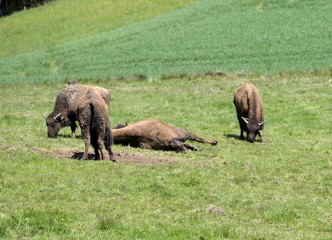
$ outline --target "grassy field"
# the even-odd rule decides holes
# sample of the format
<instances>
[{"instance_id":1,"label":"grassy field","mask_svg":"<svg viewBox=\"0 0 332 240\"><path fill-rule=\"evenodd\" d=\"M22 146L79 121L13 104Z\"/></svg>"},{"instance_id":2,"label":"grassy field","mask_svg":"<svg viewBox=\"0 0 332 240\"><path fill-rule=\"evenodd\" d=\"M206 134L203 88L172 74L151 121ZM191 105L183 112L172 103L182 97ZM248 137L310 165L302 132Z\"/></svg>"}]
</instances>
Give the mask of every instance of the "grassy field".
<instances>
[{"instance_id":1,"label":"grassy field","mask_svg":"<svg viewBox=\"0 0 332 240\"><path fill-rule=\"evenodd\" d=\"M56 94L63 88L63 84L9 85L1 87L0 140L0 238L59 239L330 239L332 234L331 223L331 143L332 126L330 120L332 95L331 90L331 74L309 75L303 74L268 77L232 76L180 78L158 81L149 80L97 82L92 83L111 90L110 116L113 123L126 121L130 123L149 118L159 118L170 124L182 127L208 139L216 139L220 142L216 147L193 143L197 147L206 147L203 151L180 154L114 146L114 151L132 152L170 159L174 163L161 165L144 165L129 163L116 164L103 161L81 161L40 153L41 150L61 150L78 149L83 151L83 142L80 138L70 139L70 128L62 128L59 139L47 139L46 127L42 116L52 111ZM264 102L266 123L265 130L266 144L257 143L251 144L238 139L239 129L232 100L233 91L245 82L252 82L259 88Z\"/></svg>"},{"instance_id":2,"label":"grassy field","mask_svg":"<svg viewBox=\"0 0 332 240\"><path fill-rule=\"evenodd\" d=\"M300 72L312 70L331 70L332 52L330 45L331 41L332 23L331 15L332 7L332 2L328 0L313 1L309 0L295 1L271 1L244 0L232 1L206 0L171 13L97 35L33 52L7 58L0 58L0 84L23 82L57 82L68 78L91 79L97 79L125 76L142 75L152 79L158 79L163 76L176 73L204 72L214 70L219 70L231 73L239 72L267 74L276 74L284 72ZM18 41L12 38L11 44L18 46Z\"/></svg>"}]
</instances>

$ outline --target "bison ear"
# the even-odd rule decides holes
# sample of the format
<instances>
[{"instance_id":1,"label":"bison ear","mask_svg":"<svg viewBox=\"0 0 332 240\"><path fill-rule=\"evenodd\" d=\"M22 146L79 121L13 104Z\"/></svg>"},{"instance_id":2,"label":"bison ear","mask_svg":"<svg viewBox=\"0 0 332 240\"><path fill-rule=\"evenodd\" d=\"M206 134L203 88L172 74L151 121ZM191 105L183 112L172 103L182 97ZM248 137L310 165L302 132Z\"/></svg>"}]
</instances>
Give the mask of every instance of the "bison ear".
<instances>
[{"instance_id":1,"label":"bison ear","mask_svg":"<svg viewBox=\"0 0 332 240\"><path fill-rule=\"evenodd\" d=\"M260 123L259 122L259 126L261 126L266 122L264 121Z\"/></svg>"},{"instance_id":2,"label":"bison ear","mask_svg":"<svg viewBox=\"0 0 332 240\"><path fill-rule=\"evenodd\" d=\"M243 121L247 124L249 123L249 119L247 118L242 117Z\"/></svg>"}]
</instances>

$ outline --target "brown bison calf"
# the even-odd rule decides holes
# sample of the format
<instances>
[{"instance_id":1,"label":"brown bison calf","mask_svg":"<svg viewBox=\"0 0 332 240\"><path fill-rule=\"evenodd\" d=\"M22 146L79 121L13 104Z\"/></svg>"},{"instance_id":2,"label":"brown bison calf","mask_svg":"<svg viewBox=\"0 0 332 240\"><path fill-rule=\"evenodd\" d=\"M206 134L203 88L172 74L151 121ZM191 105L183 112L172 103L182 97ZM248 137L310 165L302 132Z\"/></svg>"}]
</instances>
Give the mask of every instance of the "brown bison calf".
<instances>
[{"instance_id":1,"label":"brown bison calf","mask_svg":"<svg viewBox=\"0 0 332 240\"><path fill-rule=\"evenodd\" d=\"M87 159L90 143L93 147L95 152L95 160L105 159L103 152L103 144L108 152L111 161L115 161L113 153L111 147L113 143L112 134L108 112L108 107L103 98L101 97L96 89L89 89L86 93L86 98L82 101L80 101L77 107L77 117L82 133L83 141L84 139L85 148L83 156L83 159Z\"/></svg>"},{"instance_id":2,"label":"brown bison calf","mask_svg":"<svg viewBox=\"0 0 332 240\"><path fill-rule=\"evenodd\" d=\"M192 150L197 151L197 149L193 146L185 143L186 140L192 140L204 143L208 143L212 145L216 145L218 141L213 141L205 140L199 137L194 134L180 128L166 124L160 120L156 119L149 119L125 126L126 125L118 125L116 128L112 129L113 139L115 144L129 145L133 147L137 147L141 148L159 150L174 150L178 152L185 152L188 150Z\"/></svg>"},{"instance_id":3,"label":"brown bison calf","mask_svg":"<svg viewBox=\"0 0 332 240\"><path fill-rule=\"evenodd\" d=\"M262 100L257 89L254 85L250 84L246 84L239 88L238 88L234 94L234 102L241 131L240 138L244 139L243 131L247 131L247 140L252 143L255 139L258 134L261 142L264 142L263 131L265 120L264 122Z\"/></svg>"},{"instance_id":4,"label":"brown bison calf","mask_svg":"<svg viewBox=\"0 0 332 240\"><path fill-rule=\"evenodd\" d=\"M108 91L104 88L99 87L95 86L83 85L69 85L64 89L57 95L55 105L52 113L50 113L47 117L45 116L48 133L48 137L55 138L62 127L70 126L71 128L73 138L75 137L75 133L77 116L77 107L80 102L84 101L87 93L90 88L95 89L103 99L108 106L110 99L110 95Z\"/></svg>"}]
</instances>

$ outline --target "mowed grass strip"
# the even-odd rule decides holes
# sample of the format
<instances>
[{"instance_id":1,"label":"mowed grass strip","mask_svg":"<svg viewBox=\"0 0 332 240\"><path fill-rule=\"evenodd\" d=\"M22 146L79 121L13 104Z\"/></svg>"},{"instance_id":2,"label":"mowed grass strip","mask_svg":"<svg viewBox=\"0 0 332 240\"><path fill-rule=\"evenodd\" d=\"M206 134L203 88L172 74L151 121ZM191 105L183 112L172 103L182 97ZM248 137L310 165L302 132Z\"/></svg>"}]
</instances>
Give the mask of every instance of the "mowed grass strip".
<instances>
[{"instance_id":1,"label":"mowed grass strip","mask_svg":"<svg viewBox=\"0 0 332 240\"><path fill-rule=\"evenodd\" d=\"M331 38L331 18L332 2L327 0L313 1L266 1L262 2L242 0L232 1L206 0L166 15L145 21L89 38L76 41L49 49L7 58L0 59L0 83L59 81L69 78L89 79L125 76L142 75L152 79L157 79L165 75L179 73L205 72L212 70L219 70L231 73L238 72L268 74L273 74L283 72L301 72L309 70L331 70L332 54L330 46Z\"/></svg>"},{"instance_id":2,"label":"mowed grass strip","mask_svg":"<svg viewBox=\"0 0 332 240\"><path fill-rule=\"evenodd\" d=\"M198 1L199 0L156 0L152 1L146 0L96 0L92 1L86 0L57 0L43 6L25 11L18 12L8 17L0 18L0 40L1 44L0 53L0 57L5 57L47 48L71 41L96 35L104 32L108 32L117 28L122 27L150 18L165 14Z\"/></svg>"},{"instance_id":3,"label":"mowed grass strip","mask_svg":"<svg viewBox=\"0 0 332 240\"><path fill-rule=\"evenodd\" d=\"M65 84L25 84L2 86L0 98L0 194L0 237L6 239L11 238L96 239L266 239L329 239L331 235L330 217L331 189L331 140L332 128L330 119L332 97L331 92L331 75L290 75L270 77L219 77L177 78L159 81L140 80L136 81L116 81L93 83L111 90L110 117L113 124L127 122L132 123L147 118L159 118L166 122L186 129L208 139L215 139L220 142L216 147L192 142L196 147L206 147L203 151L180 154L114 146L114 152L126 151L172 159L172 164L159 165L119 164L102 161L81 161L48 155L35 150L84 150L83 139L70 139L70 128L63 128L58 139L48 139L43 116L52 111L57 93L63 88ZM234 90L246 82L251 82L258 88L263 99L266 123L264 133L268 143L262 144L258 142L251 144L238 139L240 131L232 101Z\"/></svg>"}]
</instances>

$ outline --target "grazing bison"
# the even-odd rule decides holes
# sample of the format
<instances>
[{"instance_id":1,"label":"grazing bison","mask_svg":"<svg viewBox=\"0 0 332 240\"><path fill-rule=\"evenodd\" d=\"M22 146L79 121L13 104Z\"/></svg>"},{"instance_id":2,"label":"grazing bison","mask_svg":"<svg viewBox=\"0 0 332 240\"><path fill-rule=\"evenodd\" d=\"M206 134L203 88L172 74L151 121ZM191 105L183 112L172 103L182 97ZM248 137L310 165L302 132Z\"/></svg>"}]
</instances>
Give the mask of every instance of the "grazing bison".
<instances>
[{"instance_id":1,"label":"grazing bison","mask_svg":"<svg viewBox=\"0 0 332 240\"><path fill-rule=\"evenodd\" d=\"M216 145L218 141L209 141L199 137L194 134L177 127L169 125L157 119L149 119L125 126L126 125L119 125L112 130L114 144L131 145L129 146L148 149L161 150L174 150L178 152L185 152L188 150L192 150L197 151L197 149L193 146L185 143L186 140L192 140L204 143L208 143L212 145Z\"/></svg>"},{"instance_id":2,"label":"grazing bison","mask_svg":"<svg viewBox=\"0 0 332 240\"><path fill-rule=\"evenodd\" d=\"M77 118L82 132L82 136L84 141L85 147L84 153L82 159L87 159L90 143L93 147L95 152L95 160L105 159L104 155L102 150L104 145L109 154L111 161L115 161L113 153L111 147L113 143L112 133L108 113L108 107L104 100L100 95L97 89L89 88L87 91L84 99L78 103L77 110Z\"/></svg>"},{"instance_id":3,"label":"grazing bison","mask_svg":"<svg viewBox=\"0 0 332 240\"><path fill-rule=\"evenodd\" d=\"M261 142L264 142L263 131L265 120L264 122L262 100L257 89L254 85L250 84L246 84L239 88L238 88L234 94L234 102L241 131L240 138L244 139L243 131L247 131L247 140L252 143L255 139L258 133Z\"/></svg>"},{"instance_id":4,"label":"grazing bison","mask_svg":"<svg viewBox=\"0 0 332 240\"><path fill-rule=\"evenodd\" d=\"M77 126L75 122L77 119L77 107L80 102L84 100L89 89L95 89L103 99L106 104L109 105L110 95L106 89L95 86L81 85L70 85L64 89L58 94L56 99L55 106L52 113L45 117L48 130L48 137L55 138L62 127L70 126L72 133L72 137L75 138L75 130Z\"/></svg>"}]
</instances>

